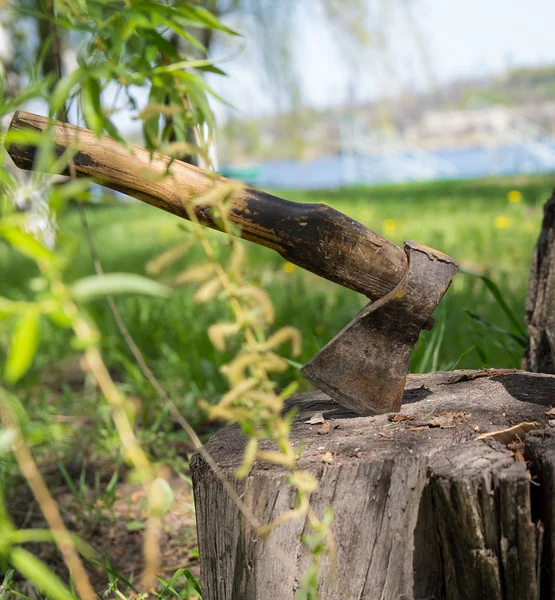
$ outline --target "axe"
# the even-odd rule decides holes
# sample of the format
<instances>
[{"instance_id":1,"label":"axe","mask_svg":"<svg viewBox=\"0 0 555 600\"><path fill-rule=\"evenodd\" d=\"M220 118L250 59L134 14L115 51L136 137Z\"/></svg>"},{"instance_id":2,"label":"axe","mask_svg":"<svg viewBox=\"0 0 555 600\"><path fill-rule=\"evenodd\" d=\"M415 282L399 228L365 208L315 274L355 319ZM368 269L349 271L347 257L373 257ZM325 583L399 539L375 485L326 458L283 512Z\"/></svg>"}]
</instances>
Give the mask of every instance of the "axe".
<instances>
[{"instance_id":1,"label":"axe","mask_svg":"<svg viewBox=\"0 0 555 600\"><path fill-rule=\"evenodd\" d=\"M433 321L431 315L443 296L458 268L451 258L440 252L413 242L406 242L402 249L356 221L326 205L295 203L246 186L230 198L228 219L239 228L241 237L274 250L290 262L329 280L363 294L372 300L352 321L318 352L301 370L305 377L338 402L362 416L398 411L401 406L411 353L423 328L431 328ZM189 217L183 202L201 195L218 182L230 182L223 177L215 179L194 166L135 146L123 146L107 136L99 136L89 130L21 111L14 115L9 129L50 133L59 156L69 147L74 151L73 162L77 176L93 178L102 185L129 195L185 219ZM23 169L32 169L36 147L19 144L7 145L7 150L17 166ZM201 224L216 229L221 229L209 206L194 206L196 217Z\"/></svg>"}]
</instances>

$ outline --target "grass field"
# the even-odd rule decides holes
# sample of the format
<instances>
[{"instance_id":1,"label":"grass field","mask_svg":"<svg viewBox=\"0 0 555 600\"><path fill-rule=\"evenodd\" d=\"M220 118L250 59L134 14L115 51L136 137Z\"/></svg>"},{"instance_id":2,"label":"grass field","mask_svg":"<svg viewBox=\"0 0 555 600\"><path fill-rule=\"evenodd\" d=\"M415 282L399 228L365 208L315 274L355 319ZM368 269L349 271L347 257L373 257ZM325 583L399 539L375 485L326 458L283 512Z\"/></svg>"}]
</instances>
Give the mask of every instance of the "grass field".
<instances>
[{"instance_id":1,"label":"grass field","mask_svg":"<svg viewBox=\"0 0 555 600\"><path fill-rule=\"evenodd\" d=\"M523 333L524 300L531 256L540 226L542 204L549 196L555 177L523 177L519 178L374 187L315 192L292 192L283 195L295 201L327 203L398 243L411 238L452 255L464 270L488 276L496 283L515 318L511 319L480 278L459 273L437 313L437 324L432 332L424 333L411 361L414 372L460 367L518 367L523 349L516 338ZM193 412L197 397L214 398L226 388L218 368L227 357L219 354L211 345L205 333L208 325L221 317L222 306L217 302L201 306L192 303L192 290L180 289L167 301L128 297L118 301L125 321L158 376L188 412ZM292 324L301 330L304 340L302 363L347 323L366 300L360 296L290 265L273 252L248 243L249 268L257 281L267 289L276 307L277 325ZM138 204L88 208L88 215L92 234L105 270L145 273L145 263L186 235L180 227L181 220L156 209ZM104 302L97 302L92 312L102 327L105 357L133 393L148 399L152 395L139 374ZM3 294L15 297L22 296L34 266L0 246L0 278ZM66 333L50 326L44 333L37 361L28 380L35 384L40 372L55 365L72 353ZM66 213L59 229L74 236L77 242L75 257L67 275L70 280L92 272L92 263L76 210ZM193 252L188 261L199 260L200 254Z\"/></svg>"},{"instance_id":2,"label":"grass field","mask_svg":"<svg viewBox=\"0 0 555 600\"><path fill-rule=\"evenodd\" d=\"M437 312L434 330L423 333L411 360L414 371L472 367L518 367L523 352L524 304L531 256L541 224L542 206L555 183L555 176L393 186L282 194L299 202L325 202L398 243L411 238L452 255L465 271L492 278L489 288L483 278L464 273L458 275ZM94 387L83 377L68 333L46 323L33 368L16 390L30 418L33 450L67 521L102 554L106 553L114 570L128 578L141 571L139 532L144 525L144 496L121 478L125 471L120 443L107 409ZM193 289L181 288L167 300L138 297L117 297L122 316L150 366L183 414L201 426L197 403L199 398L214 400L227 389L218 368L231 357L216 351L207 338L207 326L225 316L226 306L218 301L199 306L192 302ZM116 326L105 301L98 301L90 309L102 332L103 354L117 383L136 398L139 406L138 437L155 462L165 465L177 497L165 519L163 538L163 574L169 578L179 566L199 573L191 493L187 475L188 439L144 380ZM299 362L305 361L348 322L366 301L361 296L296 268L271 251L247 243L249 272L271 297L276 307L276 327L289 324L301 329L305 345ZM181 220L142 204L88 207L88 221L105 271L145 273L145 263L188 235ZM7 496L10 514L21 527L45 527L22 482L14 462L0 455L0 487ZM0 296L28 298L35 265L0 244ZM61 236L75 240L74 258L67 272L68 282L94 271L77 210L69 209L60 224ZM36 552L53 569L65 572L54 547L43 544ZM10 320L0 320L0 365L6 356ZM296 377L304 390L310 386L292 369L279 380L282 385ZM189 265L203 257L196 249L186 258ZM213 241L226 239L221 234L210 231ZM99 575L98 590L107 584ZM181 576L183 589L190 584Z\"/></svg>"}]
</instances>

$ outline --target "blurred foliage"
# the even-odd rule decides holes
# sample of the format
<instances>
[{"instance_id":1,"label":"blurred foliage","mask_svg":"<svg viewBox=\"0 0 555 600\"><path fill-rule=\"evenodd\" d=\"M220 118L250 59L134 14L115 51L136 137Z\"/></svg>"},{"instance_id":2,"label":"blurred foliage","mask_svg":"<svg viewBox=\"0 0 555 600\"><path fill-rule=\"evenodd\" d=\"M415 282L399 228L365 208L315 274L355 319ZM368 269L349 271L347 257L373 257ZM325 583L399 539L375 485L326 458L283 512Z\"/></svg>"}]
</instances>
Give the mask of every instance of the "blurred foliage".
<instances>
[{"instance_id":1,"label":"blurred foliage","mask_svg":"<svg viewBox=\"0 0 555 600\"><path fill-rule=\"evenodd\" d=\"M0 416L3 424L2 495L11 470L12 457L31 488L51 531L50 538L38 530L27 531L17 529L0 501L0 560L9 580L11 566L49 598L72 598L75 594L38 558L21 547L21 543L55 541L71 575L75 593L86 600L96 597L76 550L83 544L72 539L28 445L34 443L29 431L41 431L34 414L27 417L12 391L17 392L35 358L45 319L56 327L72 331L71 344L75 351L82 353L85 367L109 405L114 429L119 439L117 452L132 468L129 478L144 485L148 501L148 519L145 529L145 568L142 585L151 587L159 567L158 537L162 518L171 503L171 490L139 443L134 430L136 407L112 378L99 350L101 335L87 306L94 299L124 293L168 296L171 290L142 276L116 273L91 275L67 285L63 278L74 256L77 241L63 232L50 236L69 201L88 201L91 197L91 181L83 180L57 186L54 177L35 174L29 183L21 184L2 157L0 168L1 203L0 236L4 243L35 264L33 276L26 281L20 297L0 297L0 314L6 351L2 372L5 387L0 388ZM4 24L12 34L14 56L4 58L7 85L0 88L0 115L6 115L30 99L44 100L52 117L59 114L80 120L98 134L105 132L123 143L122 135L113 119L117 110L132 110L142 122L148 147L155 150L167 141L188 143L187 133L192 127L212 126L213 122L206 95L212 93L200 75L207 70L221 72L207 60L190 60L178 53L166 37L169 29L196 48L200 45L187 28L215 28L233 35L215 16L192 2L45 1L13 4ZM58 155L47 131L45 136L32 131L3 133L2 142L34 147L36 171L56 174L71 170L72 150ZM77 44L76 63L64 73L62 39ZM139 116L132 90L148 88L151 102ZM26 46L24 40L34 30L40 43ZM201 137L194 152L203 153ZM173 587L168 583L162 595Z\"/></svg>"},{"instance_id":2,"label":"blurred foliage","mask_svg":"<svg viewBox=\"0 0 555 600\"><path fill-rule=\"evenodd\" d=\"M72 350L82 355L81 364L107 403L112 448L129 469L128 480L144 486L148 518L144 526L142 589L152 589L160 566L159 537L164 516L174 497L156 462L141 443L145 433L137 425L137 404L113 377L101 351L103 337L94 317L94 301L107 297L114 317L120 319L113 297L120 294L168 297L172 289L141 276L119 272L105 274L97 262L96 273L68 282L66 276L74 258L78 242L59 227L69 201L89 202L92 197L92 181L75 179L72 147L60 153L48 128L42 135L34 131L12 131L2 136L6 145L32 146L35 172L29 183L22 186L3 161L0 176L3 191L0 236L9 247L32 264L32 272L17 294L0 298L5 359L0 404L4 438L37 501L70 574L76 595L87 600L96 596L77 551L80 547L69 534L30 448L32 440L10 398L21 389L38 352L45 321L56 330L65 330ZM0 111L5 115L30 97L46 103L49 115L83 123L96 134L105 134L127 146L117 118L124 111L141 120L146 147L176 156L198 155L208 164L208 147L214 123L207 97L214 94L201 75L208 72L224 75L209 59L195 57L208 51L193 31L217 30L228 35L237 35L197 2L161 2L153 0L43 0L14 5L8 21L16 46L20 45L19 32L34 26L40 40L27 73L20 73L16 87L3 90L7 101ZM223 351L233 336L233 357L222 369L228 380L228 390L215 406L203 404L209 416L240 424L249 441L239 476L245 478L257 458L285 466L291 472L290 481L298 493L297 506L271 524L259 524L251 513L249 522L264 535L284 521L307 515L310 496L318 485L313 476L296 468L296 453L288 439L292 414L282 417L284 401L296 385L278 391L270 374L284 372L290 365L275 352L280 345L291 341L293 355L300 353L301 335L291 326L272 331L274 309L266 293L248 280L242 243L235 241L227 218L229 198L240 189L217 184L203 198L189 199L186 189L180 190L191 221L195 222L194 203L208 205L227 235L216 241L200 228L190 228L188 246L203 250L202 263L187 267L172 283L200 285L193 300L204 306L216 298L228 306L233 319L208 326L208 336L216 349ZM1 559L50 598L71 598L74 590L53 575L40 559L18 546L20 533L3 510ZM122 323L118 326L140 366L133 374L148 379L157 391L159 405L166 406L180 424L184 418L145 365ZM308 521L327 541L319 545L316 560L332 550L328 527L310 511ZM163 269L183 254L172 249L150 263ZM89 488L82 495L61 467L66 483L84 507ZM64 52L77 43L74 65L64 68ZM198 584L186 570L181 571L193 595L198 596ZM275 450L260 450L258 441L268 438L275 443ZM148 104L139 107L137 90L148 91ZM54 176L69 172L72 181L61 186ZM183 426L197 447L199 440L186 422ZM311 579L307 585L310 598L317 594ZM46 541L38 534L27 536L25 541ZM175 592L171 579L161 593ZM31 414L24 422L34 422Z\"/></svg>"},{"instance_id":3,"label":"blurred foliage","mask_svg":"<svg viewBox=\"0 0 555 600\"><path fill-rule=\"evenodd\" d=\"M438 370L456 363L459 368L518 367L522 349L503 335L488 335L484 325L468 318L465 307L517 335L524 322L524 301L532 252L539 231L542 206L553 185L551 176L531 176L474 181L444 182L314 191L288 192L287 197L300 202L325 202L400 244L405 239L416 239L450 253L468 272L486 275L496 282L520 324L516 330L480 278L459 274L438 310L447 327L439 353ZM126 322L158 377L179 401L179 406L190 419L200 419L195 403L196 395L214 401L226 391L225 379L217 368L232 358L231 349L219 354L208 340L207 328L216 320L230 316L226 304L206 304L200 312L193 302L194 291L186 289L167 300L125 297L118 301ZM276 308L275 326L293 325L302 332L303 347L299 362L306 361L361 308L364 298L286 263L270 250L247 243L247 262L253 280L266 288ZM181 241L182 229L178 218L145 205L133 206L100 206L89 209L89 220L105 270L141 272L148 260ZM155 397L127 355L125 343L118 335L107 305L95 301L90 307L104 335L100 343L114 368L125 373L129 391L143 399L143 409L149 417L157 412ZM29 376L31 383L39 380L41 370L54 370L57 362L72 356L66 332L46 324L35 366ZM6 250L0 253L0 274L10 296L23 296L34 265ZM87 246L80 245L65 278L70 282L91 273ZM202 254L193 246L181 260L165 270L161 280L169 284L187 266L197 264ZM60 228L70 236L80 235L78 211L71 209L63 215ZM422 364L423 350L435 330L424 332L414 355L412 370L430 371L430 363ZM493 224L500 215L510 220L508 228L498 229ZM293 374L288 372L277 379L284 388ZM514 204L509 198L519 189L522 200ZM303 390L308 388L300 374L295 378ZM212 240L222 237L217 233L212 233ZM161 426L170 429L163 419Z\"/></svg>"}]
</instances>

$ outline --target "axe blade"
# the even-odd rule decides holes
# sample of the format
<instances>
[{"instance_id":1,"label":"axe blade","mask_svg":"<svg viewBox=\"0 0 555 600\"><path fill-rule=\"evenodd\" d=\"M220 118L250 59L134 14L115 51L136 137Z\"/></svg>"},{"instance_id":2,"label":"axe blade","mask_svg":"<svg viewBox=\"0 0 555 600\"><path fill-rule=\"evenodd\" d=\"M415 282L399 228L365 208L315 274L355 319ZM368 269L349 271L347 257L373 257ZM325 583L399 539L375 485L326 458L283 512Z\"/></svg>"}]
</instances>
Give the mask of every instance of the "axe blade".
<instances>
[{"instance_id":1,"label":"axe blade","mask_svg":"<svg viewBox=\"0 0 555 600\"><path fill-rule=\"evenodd\" d=\"M301 369L302 374L324 392L344 406L363 416L400 411L411 355L420 333L448 288L452 279L458 268L451 258L444 254L413 242L405 242L404 249L408 258L408 267L404 276L397 286L387 295L368 305L340 332Z\"/></svg>"}]
</instances>

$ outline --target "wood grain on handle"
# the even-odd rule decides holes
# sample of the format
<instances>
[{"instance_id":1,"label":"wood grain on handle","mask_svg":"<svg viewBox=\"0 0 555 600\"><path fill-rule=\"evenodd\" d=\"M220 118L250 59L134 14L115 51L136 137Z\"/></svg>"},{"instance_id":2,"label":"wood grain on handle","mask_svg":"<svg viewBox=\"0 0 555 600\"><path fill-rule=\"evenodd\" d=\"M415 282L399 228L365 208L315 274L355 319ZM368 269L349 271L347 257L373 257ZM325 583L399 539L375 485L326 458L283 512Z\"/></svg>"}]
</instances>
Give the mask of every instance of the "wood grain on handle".
<instances>
[{"instance_id":1,"label":"wood grain on handle","mask_svg":"<svg viewBox=\"0 0 555 600\"><path fill-rule=\"evenodd\" d=\"M229 220L240 228L243 238L274 250L291 262L327 279L362 293L372 299L377 299L392 290L400 280L407 267L407 259L403 250L376 233L332 208L322 204L306 204L291 202L246 186L230 199ZM174 159L165 177L170 158L136 146L123 146L107 136L98 136L89 130L54 120L51 124L51 133L60 154L69 147L76 151L73 160L77 176L92 177L102 185L120 191L166 211L187 219L184 202L204 194L216 183L226 183L230 180L220 177L215 180L196 167ZM49 125L49 119L35 114L19 111L14 116L9 129L45 131ZM35 147L11 144L6 149L18 167L29 170L33 168ZM209 206L197 206L194 211L200 223L211 228L219 229Z\"/></svg>"}]
</instances>

